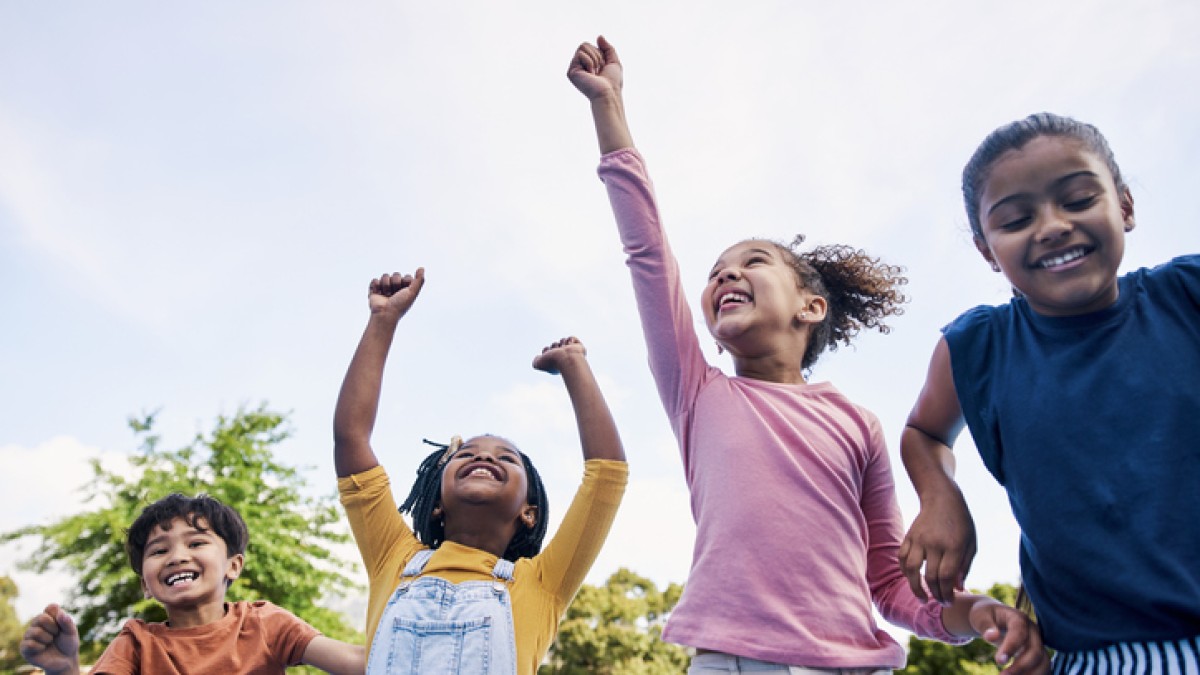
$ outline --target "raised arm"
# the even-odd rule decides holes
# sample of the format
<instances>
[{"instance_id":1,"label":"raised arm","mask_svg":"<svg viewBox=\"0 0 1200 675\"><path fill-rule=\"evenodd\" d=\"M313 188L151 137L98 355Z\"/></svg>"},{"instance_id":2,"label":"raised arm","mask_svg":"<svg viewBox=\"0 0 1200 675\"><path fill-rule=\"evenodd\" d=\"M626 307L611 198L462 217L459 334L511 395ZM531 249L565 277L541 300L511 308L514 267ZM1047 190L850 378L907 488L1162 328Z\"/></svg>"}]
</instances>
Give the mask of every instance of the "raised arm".
<instances>
[{"instance_id":1,"label":"raised arm","mask_svg":"<svg viewBox=\"0 0 1200 675\"><path fill-rule=\"evenodd\" d=\"M340 477L362 472L377 466L378 461L370 445L370 439L377 413L384 368L398 322L407 312L419 294L424 282L424 269L419 267L413 275L386 274L370 282L369 295L370 316L339 393L334 416L334 455L336 473Z\"/></svg>"},{"instance_id":2,"label":"raised arm","mask_svg":"<svg viewBox=\"0 0 1200 675\"><path fill-rule=\"evenodd\" d=\"M619 149L633 147L633 143L626 119L622 95L623 69L615 48L601 35L595 45L583 43L575 51L567 75L574 86L589 99L601 153L605 154Z\"/></svg>"},{"instance_id":3,"label":"raised arm","mask_svg":"<svg viewBox=\"0 0 1200 675\"><path fill-rule=\"evenodd\" d=\"M533 361L533 368L552 374L561 374L575 413L584 459L600 459L625 461L624 450L613 418L588 362L584 345L576 337L567 337L547 346Z\"/></svg>"},{"instance_id":4,"label":"raised arm","mask_svg":"<svg viewBox=\"0 0 1200 675\"><path fill-rule=\"evenodd\" d=\"M953 380L949 349L943 337L935 347L925 384L909 417L901 439L901 456L920 501L920 510L899 550L900 565L915 594L922 599L927 598L921 579L922 563L925 569L924 579L935 599L944 604L953 603L956 589L962 589L976 550L976 536L974 524L962 494L954 479L955 461L951 447L964 423Z\"/></svg>"}]
</instances>

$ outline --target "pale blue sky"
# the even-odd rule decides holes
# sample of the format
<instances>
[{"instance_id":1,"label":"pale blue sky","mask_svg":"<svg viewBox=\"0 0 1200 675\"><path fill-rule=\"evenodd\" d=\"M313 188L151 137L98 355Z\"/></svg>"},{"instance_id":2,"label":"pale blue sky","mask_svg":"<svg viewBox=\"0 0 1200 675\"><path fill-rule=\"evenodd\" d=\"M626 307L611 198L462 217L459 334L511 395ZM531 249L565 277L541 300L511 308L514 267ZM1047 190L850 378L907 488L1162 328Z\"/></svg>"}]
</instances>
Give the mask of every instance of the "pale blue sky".
<instances>
[{"instance_id":1,"label":"pale blue sky","mask_svg":"<svg viewBox=\"0 0 1200 675\"><path fill-rule=\"evenodd\" d=\"M581 464L566 396L557 381L528 367L542 345L569 333L584 339L623 433L633 472L630 493L591 580L598 582L622 564L663 583L685 580L690 559L691 520L675 447L649 377L631 292L602 186L587 103L564 78L573 47L604 32L625 60L629 119L654 176L670 235L695 298L717 253L738 239L759 235L853 244L909 267L911 306L888 337L872 336L821 360L815 372L878 413L889 433L906 520L916 515L915 502L895 445L940 326L971 305L1004 301L1008 289L970 246L957 189L961 165L988 130L1032 111L1051 110L1094 122L1106 133L1135 193L1138 227L1127 239L1126 269L1200 251L1197 158L1200 154L1200 5L1190 1L913 3L720 2L499 3L289 2L1 3L0 12L0 399L0 531L74 511L89 456L117 461L134 447L125 418L158 408L166 444L180 446L217 416L262 401L291 412L295 435L279 451L289 461L309 467L314 492L333 491L329 422L338 385L366 317L365 287L371 275L427 267L427 289L402 325L386 382L375 447L402 484L424 451L419 439L491 431L512 437L539 462L560 515L577 482ZM981 531L981 551L969 583L1016 582L1016 532L1004 500L965 440L960 442L961 478ZM22 619L61 595L63 579L17 572L13 546L0 549L0 571L18 579Z\"/></svg>"}]
</instances>

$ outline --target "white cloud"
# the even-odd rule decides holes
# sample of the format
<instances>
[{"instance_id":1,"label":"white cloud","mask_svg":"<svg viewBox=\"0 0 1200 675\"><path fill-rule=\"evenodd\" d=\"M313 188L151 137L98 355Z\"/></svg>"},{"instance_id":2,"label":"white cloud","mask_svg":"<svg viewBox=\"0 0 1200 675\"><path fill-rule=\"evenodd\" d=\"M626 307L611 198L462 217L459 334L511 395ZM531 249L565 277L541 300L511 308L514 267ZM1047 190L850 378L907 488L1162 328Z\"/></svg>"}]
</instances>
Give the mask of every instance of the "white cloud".
<instances>
[{"instance_id":1,"label":"white cloud","mask_svg":"<svg viewBox=\"0 0 1200 675\"><path fill-rule=\"evenodd\" d=\"M83 487L93 476L90 461L98 460L105 469L120 472L129 469L122 454L104 453L73 438L60 436L31 447L8 445L0 447L0 493L5 495L6 503L21 506L0 511L0 532L9 532L28 525L44 525L85 510L100 508L96 503L85 503ZM19 595L14 604L21 619L26 620L49 603L62 601L73 580L68 575L58 572L38 575L17 569L17 563L32 553L35 541L26 539L0 546L0 574L10 575L18 585Z\"/></svg>"}]
</instances>

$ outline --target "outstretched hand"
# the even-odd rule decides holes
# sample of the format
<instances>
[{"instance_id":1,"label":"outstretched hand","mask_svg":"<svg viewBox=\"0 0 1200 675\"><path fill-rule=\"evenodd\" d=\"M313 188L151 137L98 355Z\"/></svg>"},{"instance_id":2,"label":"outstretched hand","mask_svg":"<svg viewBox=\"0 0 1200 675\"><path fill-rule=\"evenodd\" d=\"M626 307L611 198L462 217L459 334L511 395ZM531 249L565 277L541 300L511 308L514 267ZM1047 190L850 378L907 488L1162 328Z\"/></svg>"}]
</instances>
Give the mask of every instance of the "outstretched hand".
<instances>
[{"instance_id":1,"label":"outstretched hand","mask_svg":"<svg viewBox=\"0 0 1200 675\"><path fill-rule=\"evenodd\" d=\"M972 627L985 640L997 648L995 662L1002 668L1007 666L1003 673L1011 675L1040 675L1049 672L1050 659L1043 644L1040 629L1026 616L1014 608L998 602L983 602L974 604L969 615L969 621Z\"/></svg>"},{"instance_id":2,"label":"outstretched hand","mask_svg":"<svg viewBox=\"0 0 1200 675\"><path fill-rule=\"evenodd\" d=\"M51 604L31 621L20 643L20 654L31 664L38 667L50 674L77 673L79 668L79 654L80 640L78 631L72 618L56 604Z\"/></svg>"},{"instance_id":3,"label":"outstretched hand","mask_svg":"<svg viewBox=\"0 0 1200 675\"><path fill-rule=\"evenodd\" d=\"M615 49L604 37L599 36L596 45L584 43L577 48L571 61L567 74L573 85L590 100L621 92L623 81L623 69Z\"/></svg>"},{"instance_id":4,"label":"outstretched hand","mask_svg":"<svg viewBox=\"0 0 1200 675\"><path fill-rule=\"evenodd\" d=\"M385 314L397 320L405 315L412 305L419 294L424 283L424 268L419 266L413 275L403 275L399 273L385 274L377 279L371 279L369 291L369 306L372 314Z\"/></svg>"},{"instance_id":5,"label":"outstretched hand","mask_svg":"<svg viewBox=\"0 0 1200 675\"><path fill-rule=\"evenodd\" d=\"M922 600L927 600L921 573L924 564L924 581L934 598L943 604L948 604L954 600L955 589L963 589L966 577L977 550L975 526L961 493L956 492L929 504L924 504L901 545L898 556L901 569L909 582L914 594Z\"/></svg>"},{"instance_id":6,"label":"outstretched hand","mask_svg":"<svg viewBox=\"0 0 1200 675\"><path fill-rule=\"evenodd\" d=\"M586 349L579 339L573 336L561 339L544 348L540 354L534 358L532 366L536 369L552 374L559 374L562 370L564 365L569 359L586 357Z\"/></svg>"}]
</instances>

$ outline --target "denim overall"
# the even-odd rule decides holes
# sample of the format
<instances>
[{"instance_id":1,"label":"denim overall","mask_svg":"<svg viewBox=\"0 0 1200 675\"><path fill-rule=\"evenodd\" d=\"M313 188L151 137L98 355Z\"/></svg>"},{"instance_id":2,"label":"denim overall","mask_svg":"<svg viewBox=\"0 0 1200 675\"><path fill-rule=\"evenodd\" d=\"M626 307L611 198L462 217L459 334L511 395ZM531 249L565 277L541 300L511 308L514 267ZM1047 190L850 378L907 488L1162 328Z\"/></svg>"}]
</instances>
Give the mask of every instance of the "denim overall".
<instances>
[{"instance_id":1,"label":"denim overall","mask_svg":"<svg viewBox=\"0 0 1200 675\"><path fill-rule=\"evenodd\" d=\"M384 610L373 641L367 664L366 675L403 674L438 675L516 675L515 641L508 583L512 581L513 562L500 558L493 568L493 581L470 581L454 584L437 577L419 577L435 551L427 549L416 554L405 567L400 583Z\"/></svg>"}]
</instances>

